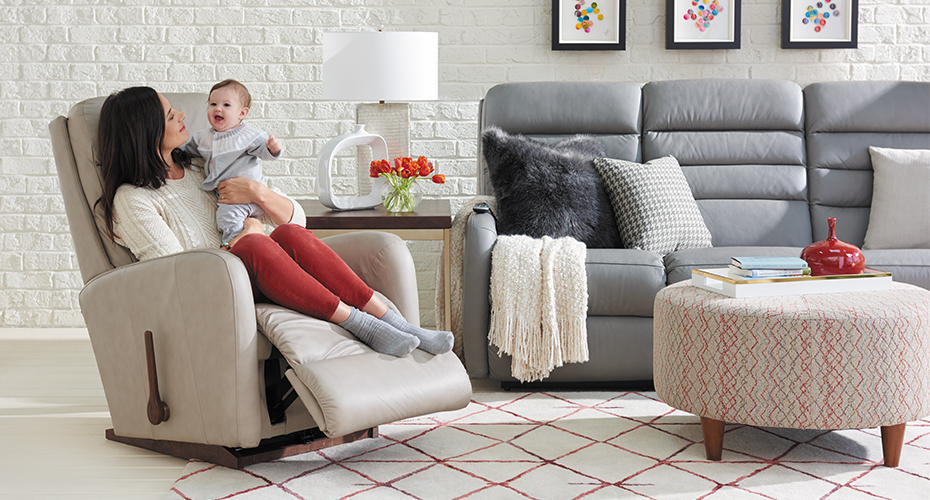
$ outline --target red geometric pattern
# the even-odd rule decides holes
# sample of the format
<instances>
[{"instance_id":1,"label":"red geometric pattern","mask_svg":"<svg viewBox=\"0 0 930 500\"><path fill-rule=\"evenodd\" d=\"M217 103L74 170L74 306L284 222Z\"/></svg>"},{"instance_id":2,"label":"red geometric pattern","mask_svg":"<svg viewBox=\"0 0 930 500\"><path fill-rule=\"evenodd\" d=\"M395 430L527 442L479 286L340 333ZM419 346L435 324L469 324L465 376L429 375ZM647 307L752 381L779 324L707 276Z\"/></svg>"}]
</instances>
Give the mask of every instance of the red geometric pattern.
<instances>
[{"instance_id":1,"label":"red geometric pattern","mask_svg":"<svg viewBox=\"0 0 930 500\"><path fill-rule=\"evenodd\" d=\"M627 498L654 499L678 498L685 499L923 499L930 490L930 420L908 424L900 468L883 467L879 433L876 429L832 431L765 428L740 425L727 425L722 462L706 461L698 418L674 409L659 401L654 393L623 392L527 393L476 392L470 406L456 412L445 412L382 426L378 437L251 467L238 471L192 460L166 498L171 500L232 499L414 499L433 500L456 499L604 499Z\"/></svg>"},{"instance_id":2,"label":"red geometric pattern","mask_svg":"<svg viewBox=\"0 0 930 500\"><path fill-rule=\"evenodd\" d=\"M660 290L655 303L654 374L657 393L662 400L678 409L725 422L804 429L872 428L910 422L930 415L930 291L896 282L890 290L736 299L681 283Z\"/></svg>"}]
</instances>

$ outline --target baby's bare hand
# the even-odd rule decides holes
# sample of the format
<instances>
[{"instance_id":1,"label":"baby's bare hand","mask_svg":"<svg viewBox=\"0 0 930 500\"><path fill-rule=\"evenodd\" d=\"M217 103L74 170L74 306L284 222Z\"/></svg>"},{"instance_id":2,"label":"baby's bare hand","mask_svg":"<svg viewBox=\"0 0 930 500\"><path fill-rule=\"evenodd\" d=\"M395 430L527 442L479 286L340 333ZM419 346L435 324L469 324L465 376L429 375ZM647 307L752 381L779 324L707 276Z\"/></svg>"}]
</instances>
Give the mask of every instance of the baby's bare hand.
<instances>
[{"instance_id":1,"label":"baby's bare hand","mask_svg":"<svg viewBox=\"0 0 930 500\"><path fill-rule=\"evenodd\" d=\"M266 142L266 146L271 154L276 157L281 151L281 147L278 141L273 135L269 135L269 138Z\"/></svg>"}]
</instances>

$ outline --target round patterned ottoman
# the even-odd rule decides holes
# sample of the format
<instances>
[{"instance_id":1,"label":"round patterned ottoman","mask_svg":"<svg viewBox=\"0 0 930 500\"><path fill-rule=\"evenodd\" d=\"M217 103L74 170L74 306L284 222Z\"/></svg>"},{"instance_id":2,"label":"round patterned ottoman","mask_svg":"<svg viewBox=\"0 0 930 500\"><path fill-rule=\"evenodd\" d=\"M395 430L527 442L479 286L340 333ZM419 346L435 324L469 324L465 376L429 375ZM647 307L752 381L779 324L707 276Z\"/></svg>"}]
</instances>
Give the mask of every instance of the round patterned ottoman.
<instances>
[{"instance_id":1,"label":"round patterned ottoman","mask_svg":"<svg viewBox=\"0 0 930 500\"><path fill-rule=\"evenodd\" d=\"M898 464L906 422L918 420L930 414L930 291L898 282L889 290L736 299L695 287L684 281L666 288L656 294L654 316L654 383L659 398L672 407L700 416L708 460L720 460L725 422L761 426L809 429L881 428L885 465L894 467Z\"/></svg>"}]
</instances>

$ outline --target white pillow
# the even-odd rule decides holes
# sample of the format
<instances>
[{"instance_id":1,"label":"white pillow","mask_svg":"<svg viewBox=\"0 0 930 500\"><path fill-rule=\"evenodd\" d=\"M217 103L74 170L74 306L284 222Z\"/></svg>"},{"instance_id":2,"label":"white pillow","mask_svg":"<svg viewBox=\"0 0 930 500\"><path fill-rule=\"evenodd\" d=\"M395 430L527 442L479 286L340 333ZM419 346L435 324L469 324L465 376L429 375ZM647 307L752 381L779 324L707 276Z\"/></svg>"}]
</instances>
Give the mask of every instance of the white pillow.
<instances>
[{"instance_id":1,"label":"white pillow","mask_svg":"<svg viewBox=\"0 0 930 500\"><path fill-rule=\"evenodd\" d=\"M930 248L930 150L869 147L874 176L872 198L869 223L864 240L863 249L889 249Z\"/></svg>"}]
</instances>

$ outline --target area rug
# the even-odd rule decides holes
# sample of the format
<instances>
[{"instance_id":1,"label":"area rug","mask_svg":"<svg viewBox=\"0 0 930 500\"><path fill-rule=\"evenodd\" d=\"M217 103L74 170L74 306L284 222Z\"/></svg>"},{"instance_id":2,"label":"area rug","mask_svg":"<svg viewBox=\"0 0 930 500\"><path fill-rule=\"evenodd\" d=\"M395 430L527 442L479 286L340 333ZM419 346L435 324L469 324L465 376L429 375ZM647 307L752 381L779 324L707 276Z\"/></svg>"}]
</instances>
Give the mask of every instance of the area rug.
<instances>
[{"instance_id":1,"label":"area rug","mask_svg":"<svg viewBox=\"0 0 930 500\"><path fill-rule=\"evenodd\" d=\"M477 392L466 409L411 419L379 427L381 436L236 471L192 459L166 498L170 500L229 499L245 500L346 499L504 499L606 499L627 498L660 499L886 499L901 500L930 498L930 419L908 424L899 468L883 467L879 429L828 431L799 430L727 425L721 462L706 461L698 417L665 406L653 392L571 392L537 393Z\"/></svg>"}]
</instances>

